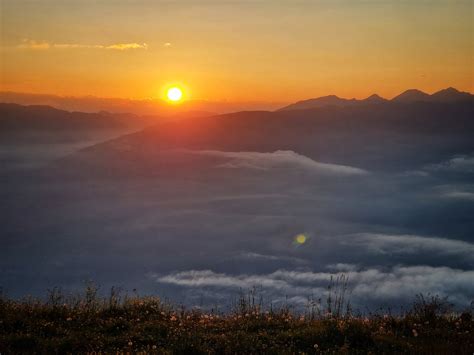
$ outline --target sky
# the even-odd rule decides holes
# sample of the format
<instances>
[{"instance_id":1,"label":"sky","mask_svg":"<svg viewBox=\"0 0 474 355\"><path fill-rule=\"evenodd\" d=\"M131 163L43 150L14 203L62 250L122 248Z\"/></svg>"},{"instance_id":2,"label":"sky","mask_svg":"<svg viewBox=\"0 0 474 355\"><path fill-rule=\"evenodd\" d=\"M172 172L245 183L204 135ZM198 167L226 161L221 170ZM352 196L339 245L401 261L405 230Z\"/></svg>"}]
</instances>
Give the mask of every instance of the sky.
<instances>
[{"instance_id":1,"label":"sky","mask_svg":"<svg viewBox=\"0 0 474 355\"><path fill-rule=\"evenodd\" d=\"M165 89L176 84L184 88L186 99L238 102L287 102L331 94L346 97L364 98L374 93L390 98L409 88L417 88L430 93L451 86L464 91L474 92L474 3L470 1L316 1L271 0L251 1L67 0L0 0L1 12L0 54L1 66L0 90L73 96L88 95L136 99L163 98Z\"/></svg>"}]
</instances>

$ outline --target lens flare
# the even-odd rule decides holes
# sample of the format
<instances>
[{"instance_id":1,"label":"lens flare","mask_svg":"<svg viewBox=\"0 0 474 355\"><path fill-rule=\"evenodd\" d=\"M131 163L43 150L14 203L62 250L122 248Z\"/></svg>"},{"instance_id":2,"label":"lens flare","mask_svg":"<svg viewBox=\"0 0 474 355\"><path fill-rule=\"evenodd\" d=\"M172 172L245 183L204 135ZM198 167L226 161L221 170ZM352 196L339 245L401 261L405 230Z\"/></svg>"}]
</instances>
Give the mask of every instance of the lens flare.
<instances>
[{"instance_id":1,"label":"lens flare","mask_svg":"<svg viewBox=\"0 0 474 355\"><path fill-rule=\"evenodd\" d=\"M295 236L294 240L297 245L302 245L306 243L307 241L307 236L304 234L297 234L299 235Z\"/></svg>"}]
</instances>

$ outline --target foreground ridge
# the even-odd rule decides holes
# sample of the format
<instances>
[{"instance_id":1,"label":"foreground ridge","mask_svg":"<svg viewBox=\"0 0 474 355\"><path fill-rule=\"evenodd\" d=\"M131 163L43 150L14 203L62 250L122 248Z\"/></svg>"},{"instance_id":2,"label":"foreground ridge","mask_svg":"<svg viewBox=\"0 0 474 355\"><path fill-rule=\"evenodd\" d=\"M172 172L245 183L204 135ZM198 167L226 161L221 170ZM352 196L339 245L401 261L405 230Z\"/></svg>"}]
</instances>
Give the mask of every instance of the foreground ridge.
<instances>
[{"instance_id":1,"label":"foreground ridge","mask_svg":"<svg viewBox=\"0 0 474 355\"><path fill-rule=\"evenodd\" d=\"M51 292L48 301L31 300L15 301L4 298L0 299L0 353L84 353L96 351L136 353L182 353L211 354L232 353L246 354L269 353L364 353L471 354L474 348L474 324L471 311L452 313L449 304L437 297L426 298L418 296L412 308L400 315L379 312L365 316L352 314L349 307L343 309L342 298L329 298L323 307L320 302L312 303L306 312L298 314L286 306L279 309L264 308L261 302L257 304L253 296L242 297L230 312L204 311L197 309L188 310L171 305L156 297L142 297L136 296L123 298L113 289L108 299L98 299L95 289L89 288L84 297L66 299L56 289Z\"/></svg>"}]
</instances>

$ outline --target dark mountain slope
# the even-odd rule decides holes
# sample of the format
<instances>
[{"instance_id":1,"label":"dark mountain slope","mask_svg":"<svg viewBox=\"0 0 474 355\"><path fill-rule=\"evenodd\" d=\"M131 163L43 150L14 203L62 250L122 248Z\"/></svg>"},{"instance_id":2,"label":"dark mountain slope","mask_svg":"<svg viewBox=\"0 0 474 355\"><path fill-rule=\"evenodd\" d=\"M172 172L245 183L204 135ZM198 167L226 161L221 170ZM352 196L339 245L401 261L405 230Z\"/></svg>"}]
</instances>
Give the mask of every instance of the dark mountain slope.
<instances>
[{"instance_id":1,"label":"dark mountain slope","mask_svg":"<svg viewBox=\"0 0 474 355\"><path fill-rule=\"evenodd\" d=\"M474 105L468 103L458 104L423 103L405 104L389 102L383 104L345 107L325 107L317 109L274 112L243 112L197 119L190 119L163 123L146 129L87 149L81 152L81 161L87 161L87 157L97 157L103 155L108 160L118 158L126 152L131 161L151 160L159 152L179 149L196 150L214 150L236 152L250 151L259 152L273 152L279 150L290 150L318 161L336 164L351 165L370 170L389 170L408 169L418 165L441 160L454 154L469 153L474 151Z\"/></svg>"},{"instance_id":2,"label":"dark mountain slope","mask_svg":"<svg viewBox=\"0 0 474 355\"><path fill-rule=\"evenodd\" d=\"M22 130L53 130L76 129L95 129L112 128L135 127L143 127L150 124L156 123L157 118L146 117L142 117L131 114L113 114L106 112L94 113L72 112L57 109L50 106L33 105L31 106L24 106L16 104L0 103L0 128L2 131L9 130L21 131Z\"/></svg>"},{"instance_id":3,"label":"dark mountain slope","mask_svg":"<svg viewBox=\"0 0 474 355\"><path fill-rule=\"evenodd\" d=\"M391 100L395 102L410 103L422 101L430 101L430 95L426 93L416 89L409 89L400 94Z\"/></svg>"}]
</instances>

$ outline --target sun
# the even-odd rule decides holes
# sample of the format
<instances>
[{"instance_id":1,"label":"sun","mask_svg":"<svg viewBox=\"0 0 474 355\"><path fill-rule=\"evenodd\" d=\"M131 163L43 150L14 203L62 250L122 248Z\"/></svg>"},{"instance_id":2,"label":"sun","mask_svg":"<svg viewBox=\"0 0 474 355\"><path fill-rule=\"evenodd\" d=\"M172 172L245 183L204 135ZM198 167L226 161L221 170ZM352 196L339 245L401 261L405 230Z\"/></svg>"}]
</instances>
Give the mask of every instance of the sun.
<instances>
[{"instance_id":1,"label":"sun","mask_svg":"<svg viewBox=\"0 0 474 355\"><path fill-rule=\"evenodd\" d=\"M181 89L177 87L172 87L167 90L167 97L170 101L177 102L181 100L183 95L183 94Z\"/></svg>"}]
</instances>

